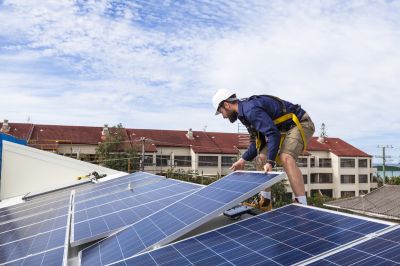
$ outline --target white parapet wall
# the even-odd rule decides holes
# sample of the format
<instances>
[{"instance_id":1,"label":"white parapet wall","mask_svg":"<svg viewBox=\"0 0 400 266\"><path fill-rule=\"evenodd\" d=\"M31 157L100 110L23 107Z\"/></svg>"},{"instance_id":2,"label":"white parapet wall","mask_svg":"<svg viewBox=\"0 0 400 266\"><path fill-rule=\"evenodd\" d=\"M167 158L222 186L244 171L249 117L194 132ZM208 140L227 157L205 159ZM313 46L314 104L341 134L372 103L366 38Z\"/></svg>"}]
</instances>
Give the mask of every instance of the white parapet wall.
<instances>
[{"instance_id":1,"label":"white parapet wall","mask_svg":"<svg viewBox=\"0 0 400 266\"><path fill-rule=\"evenodd\" d=\"M37 193L79 183L77 177L85 175L95 171L101 174L113 175L118 174L126 174L126 173L103 167L89 163L26 146L6 141L3 141L2 163L1 172L1 181L0 198L1 200L13 197L24 195L28 193Z\"/></svg>"}]
</instances>

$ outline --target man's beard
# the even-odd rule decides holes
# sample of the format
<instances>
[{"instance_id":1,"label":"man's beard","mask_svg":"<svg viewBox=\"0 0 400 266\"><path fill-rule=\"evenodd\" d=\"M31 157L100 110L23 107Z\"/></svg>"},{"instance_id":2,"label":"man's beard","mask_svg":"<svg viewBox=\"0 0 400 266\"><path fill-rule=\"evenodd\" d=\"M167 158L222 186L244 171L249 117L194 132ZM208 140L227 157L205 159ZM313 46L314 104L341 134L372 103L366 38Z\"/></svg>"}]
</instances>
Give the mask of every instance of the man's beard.
<instances>
[{"instance_id":1,"label":"man's beard","mask_svg":"<svg viewBox=\"0 0 400 266\"><path fill-rule=\"evenodd\" d=\"M232 111L227 114L228 116L229 121L232 123L236 122L238 118L238 113L236 111Z\"/></svg>"}]
</instances>

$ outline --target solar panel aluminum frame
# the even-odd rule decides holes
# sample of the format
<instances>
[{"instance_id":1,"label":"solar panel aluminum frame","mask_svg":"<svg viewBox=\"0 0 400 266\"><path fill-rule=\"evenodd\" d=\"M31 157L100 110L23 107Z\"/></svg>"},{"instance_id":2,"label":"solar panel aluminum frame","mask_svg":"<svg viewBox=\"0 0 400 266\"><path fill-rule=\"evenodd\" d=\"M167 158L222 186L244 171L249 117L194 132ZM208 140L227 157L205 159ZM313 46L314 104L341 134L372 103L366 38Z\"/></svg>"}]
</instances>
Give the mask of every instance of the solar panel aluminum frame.
<instances>
[{"instance_id":1,"label":"solar panel aluminum frame","mask_svg":"<svg viewBox=\"0 0 400 266\"><path fill-rule=\"evenodd\" d=\"M328 209L323 209L311 206L305 206L301 204L295 203L290 204L293 205L298 205L305 208L315 209L321 211L327 212L354 218L361 219L365 220L389 225L389 227L380 230L376 232L355 240L348 243L332 249L323 253L302 261L292 265L294 266L303 265L307 265L322 259L330 256L334 254L352 247L369 240L377 236L382 235L389 232L400 228L400 225L394 223L371 218L333 211ZM213 229L178 241L164 245L158 248L163 248L174 245L192 238L196 238L214 231L220 230L227 227L231 226L237 223L245 221L256 217L258 216L253 216L242 220ZM144 251L135 255L124 259L127 260L139 256L157 249L155 248L151 250ZM125 260L119 260L108 265L113 265L121 262ZM280 207L272 210L275 211L281 209L287 206L287 205ZM80 255L79 257L79 266L80 264Z\"/></svg>"},{"instance_id":2,"label":"solar panel aluminum frame","mask_svg":"<svg viewBox=\"0 0 400 266\"><path fill-rule=\"evenodd\" d=\"M70 242L71 247L76 247L80 245L84 244L110 236L121 231L130 226L131 225L126 225L121 228L117 228L117 229L93 236L89 238L86 238L81 240L75 241L74 237L75 233L71 233L71 237ZM170 196L163 198L164 199L171 197L178 196L178 195L185 194L189 192L194 193L200 189L200 185L199 188L194 188L185 192L183 192ZM73 203L73 211L71 228L72 232L75 232L75 229L74 224L75 226L74 217L75 217L74 213L75 213L74 209L75 205ZM187 183L189 182L178 180L176 180ZM146 216L141 219L148 217ZM151 215L150 213L148 216ZM134 207L133 205L132 208Z\"/></svg>"},{"instance_id":3,"label":"solar panel aluminum frame","mask_svg":"<svg viewBox=\"0 0 400 266\"><path fill-rule=\"evenodd\" d=\"M298 263L293 265L295 266L299 266L308 265L318 261L326 258L330 256L351 248L365 242L395 230L400 229L400 225L393 223L385 221L375 219L367 217L357 216L345 213L340 213L347 215L351 217L355 217L364 219L369 221L378 222L380 223L389 225L389 227L385 228L382 229L376 232L372 233L348 243L332 249L325 252L316 256L314 256Z\"/></svg>"},{"instance_id":4,"label":"solar panel aluminum frame","mask_svg":"<svg viewBox=\"0 0 400 266\"><path fill-rule=\"evenodd\" d=\"M227 204L219 208L207 215L199 219L195 222L188 226L184 227L172 234L152 245L146 248L137 254L133 255L135 256L144 252L154 250L159 248L170 243L176 239L184 235L194 229L207 222L218 215L242 202L252 196L256 194L260 191L273 185L281 181L287 177L286 172L269 172L266 174L274 174L278 175L267 182L260 185ZM232 174L237 172L250 173L265 174L265 171L236 171L230 174ZM78 265L83 265L81 264L82 258L82 252L85 248L79 252L78 257ZM135 223L122 229L109 236L111 237L126 229L131 226L135 224ZM167 208L172 205L172 204L158 210L161 211ZM101 242L99 241L87 247L88 248ZM190 198L190 195L186 196ZM111 264L118 262L117 261ZM106 240L107 238L103 239Z\"/></svg>"},{"instance_id":5,"label":"solar panel aluminum frame","mask_svg":"<svg viewBox=\"0 0 400 266\"><path fill-rule=\"evenodd\" d=\"M70 204L67 219L68 219L67 222L66 233L64 245L63 265L63 266L67 266L68 264L68 260L69 252L68 254L69 248L69 241L71 226L71 222L73 214L74 199L75 195L75 191L73 190L70 195Z\"/></svg>"}]
</instances>

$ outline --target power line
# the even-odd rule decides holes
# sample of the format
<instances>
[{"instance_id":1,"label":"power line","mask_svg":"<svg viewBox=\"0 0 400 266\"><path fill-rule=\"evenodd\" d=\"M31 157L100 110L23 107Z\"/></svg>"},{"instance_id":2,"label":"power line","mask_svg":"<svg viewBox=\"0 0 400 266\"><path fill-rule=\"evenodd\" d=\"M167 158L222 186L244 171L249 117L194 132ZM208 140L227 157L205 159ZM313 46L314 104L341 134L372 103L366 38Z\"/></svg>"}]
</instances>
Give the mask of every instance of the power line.
<instances>
[{"instance_id":1,"label":"power line","mask_svg":"<svg viewBox=\"0 0 400 266\"><path fill-rule=\"evenodd\" d=\"M392 156L387 156L386 153L386 149L389 148L393 148L393 146L392 145L380 146L378 144L377 148L379 149L380 147L382 150L382 155L380 156L378 155L374 157L381 158L382 158L382 162L383 176L383 184L385 183L386 171L386 160L392 158Z\"/></svg>"}]
</instances>

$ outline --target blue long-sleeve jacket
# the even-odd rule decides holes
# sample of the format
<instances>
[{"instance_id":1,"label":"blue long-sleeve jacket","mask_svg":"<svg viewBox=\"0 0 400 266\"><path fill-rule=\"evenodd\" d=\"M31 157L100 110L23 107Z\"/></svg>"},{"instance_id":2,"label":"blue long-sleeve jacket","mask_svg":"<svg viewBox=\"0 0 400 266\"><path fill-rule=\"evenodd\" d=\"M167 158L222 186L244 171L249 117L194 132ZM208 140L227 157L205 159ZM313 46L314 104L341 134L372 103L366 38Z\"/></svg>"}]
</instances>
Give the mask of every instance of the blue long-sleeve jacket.
<instances>
[{"instance_id":1,"label":"blue long-sleeve jacket","mask_svg":"<svg viewBox=\"0 0 400 266\"><path fill-rule=\"evenodd\" d=\"M269 96L263 95L251 96L250 98L242 99L238 102L238 118L246 127L251 137L251 141L247 151L243 154L242 158L247 161L253 160L257 155L257 151L255 143L255 139L259 133L261 141L261 146L267 145L268 154L267 155L267 160L275 160L279 149L280 137L280 131L287 131L294 124L291 120L278 125L275 125L273 121L284 114L284 109L286 109L286 113L294 113L300 120L305 112L299 105L292 104L292 103Z\"/></svg>"}]
</instances>

